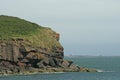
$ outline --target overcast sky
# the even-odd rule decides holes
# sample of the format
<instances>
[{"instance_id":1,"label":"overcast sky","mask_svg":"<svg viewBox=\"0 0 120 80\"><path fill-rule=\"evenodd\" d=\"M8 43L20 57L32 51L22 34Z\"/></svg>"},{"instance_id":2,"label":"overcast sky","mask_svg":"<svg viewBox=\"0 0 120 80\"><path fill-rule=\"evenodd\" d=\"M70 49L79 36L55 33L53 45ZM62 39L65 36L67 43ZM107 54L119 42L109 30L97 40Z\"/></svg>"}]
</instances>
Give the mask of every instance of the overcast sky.
<instances>
[{"instance_id":1,"label":"overcast sky","mask_svg":"<svg viewBox=\"0 0 120 80\"><path fill-rule=\"evenodd\" d=\"M43 26L49 27L58 32L61 34L61 38L60 42L61 42L65 49L65 55L73 54L86 55L120 55L120 0L0 0L0 13L1 15L5 14L4 15L16 16L25 19L29 21L34 22Z\"/></svg>"}]
</instances>

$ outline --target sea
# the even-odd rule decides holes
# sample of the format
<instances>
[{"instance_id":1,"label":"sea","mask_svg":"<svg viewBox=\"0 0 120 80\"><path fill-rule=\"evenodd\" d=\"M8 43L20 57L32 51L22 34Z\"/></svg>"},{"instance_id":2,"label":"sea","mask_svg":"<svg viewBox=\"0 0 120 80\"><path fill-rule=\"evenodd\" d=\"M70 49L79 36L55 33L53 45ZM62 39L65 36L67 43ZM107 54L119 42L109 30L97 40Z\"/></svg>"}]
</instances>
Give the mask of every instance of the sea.
<instances>
[{"instance_id":1,"label":"sea","mask_svg":"<svg viewBox=\"0 0 120 80\"><path fill-rule=\"evenodd\" d=\"M120 56L67 56L69 57L65 57L65 59L74 61L74 63L80 66L92 68L94 68L98 70L98 72L67 72L61 73L63 72L59 73L46 73L40 74L42 73L36 74L24 75L4 76L0 76L0 80L120 80Z\"/></svg>"}]
</instances>

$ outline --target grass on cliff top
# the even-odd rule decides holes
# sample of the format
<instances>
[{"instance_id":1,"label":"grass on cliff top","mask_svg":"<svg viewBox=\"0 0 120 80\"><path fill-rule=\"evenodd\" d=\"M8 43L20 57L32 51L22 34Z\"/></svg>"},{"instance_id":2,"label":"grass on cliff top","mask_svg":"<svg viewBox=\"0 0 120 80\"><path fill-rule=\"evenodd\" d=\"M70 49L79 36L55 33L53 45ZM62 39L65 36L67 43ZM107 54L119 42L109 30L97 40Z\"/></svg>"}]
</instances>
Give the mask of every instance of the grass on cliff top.
<instances>
[{"instance_id":1,"label":"grass on cliff top","mask_svg":"<svg viewBox=\"0 0 120 80\"><path fill-rule=\"evenodd\" d=\"M37 30L38 29L42 28L40 29L44 28L34 23L29 22L25 20L17 18L18 17L5 16L1 15L3 16L0 16L0 39L7 39L15 37L20 37L21 36L22 37L35 33Z\"/></svg>"},{"instance_id":2,"label":"grass on cliff top","mask_svg":"<svg viewBox=\"0 0 120 80\"><path fill-rule=\"evenodd\" d=\"M46 47L50 48L54 46L54 47L57 46L61 46L59 42L53 37L56 33L49 28L46 28L31 22L29 22L25 20L15 17L1 15L0 18L0 40L4 40L15 39L19 38L26 39L30 41L32 46L46 48Z\"/></svg>"}]
</instances>

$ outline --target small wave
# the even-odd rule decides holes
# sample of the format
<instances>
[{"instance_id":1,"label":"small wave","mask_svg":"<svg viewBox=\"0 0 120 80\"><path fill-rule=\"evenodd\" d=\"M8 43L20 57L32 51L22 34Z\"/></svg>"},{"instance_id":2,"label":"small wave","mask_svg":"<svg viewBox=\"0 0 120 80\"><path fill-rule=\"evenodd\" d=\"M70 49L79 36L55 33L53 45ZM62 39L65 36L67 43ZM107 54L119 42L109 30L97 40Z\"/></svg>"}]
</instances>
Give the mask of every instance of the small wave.
<instances>
[{"instance_id":1,"label":"small wave","mask_svg":"<svg viewBox=\"0 0 120 80\"><path fill-rule=\"evenodd\" d=\"M97 72L105 72L103 70L97 69Z\"/></svg>"},{"instance_id":2,"label":"small wave","mask_svg":"<svg viewBox=\"0 0 120 80\"><path fill-rule=\"evenodd\" d=\"M97 69L98 72L116 72L114 71L108 71Z\"/></svg>"}]
</instances>

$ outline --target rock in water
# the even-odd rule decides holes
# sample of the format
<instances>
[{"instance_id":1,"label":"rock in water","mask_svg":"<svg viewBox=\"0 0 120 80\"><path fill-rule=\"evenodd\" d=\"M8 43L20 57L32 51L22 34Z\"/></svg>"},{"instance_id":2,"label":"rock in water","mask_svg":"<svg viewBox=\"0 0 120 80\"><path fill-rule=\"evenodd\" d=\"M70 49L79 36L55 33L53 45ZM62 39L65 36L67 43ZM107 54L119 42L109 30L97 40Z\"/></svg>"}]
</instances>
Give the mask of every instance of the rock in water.
<instances>
[{"instance_id":1,"label":"rock in water","mask_svg":"<svg viewBox=\"0 0 120 80\"><path fill-rule=\"evenodd\" d=\"M64 56L64 49L59 42L59 39L60 35L51 29L46 27L43 27L37 24L15 17L1 15L0 18L0 74L11 74L26 73L38 71L40 72L42 69L42 72L47 71L65 71L63 70L68 71L66 70L70 68L70 70L72 69L73 71L77 71L81 70L77 66L73 65L73 62L65 60L63 60ZM46 70L46 68L48 69L49 67L49 70Z\"/></svg>"}]
</instances>

